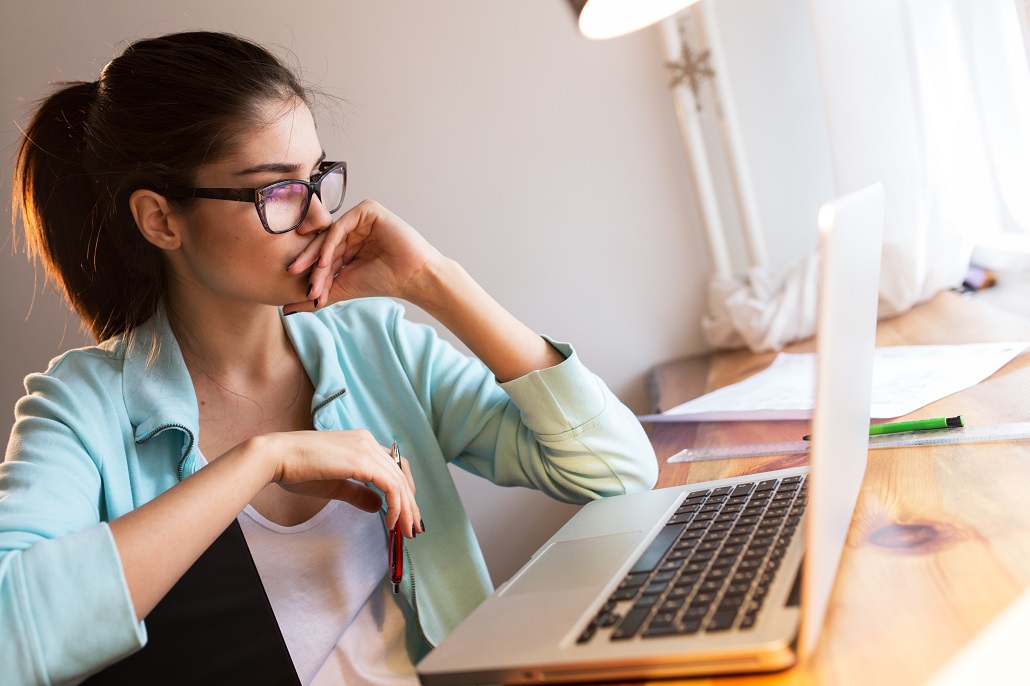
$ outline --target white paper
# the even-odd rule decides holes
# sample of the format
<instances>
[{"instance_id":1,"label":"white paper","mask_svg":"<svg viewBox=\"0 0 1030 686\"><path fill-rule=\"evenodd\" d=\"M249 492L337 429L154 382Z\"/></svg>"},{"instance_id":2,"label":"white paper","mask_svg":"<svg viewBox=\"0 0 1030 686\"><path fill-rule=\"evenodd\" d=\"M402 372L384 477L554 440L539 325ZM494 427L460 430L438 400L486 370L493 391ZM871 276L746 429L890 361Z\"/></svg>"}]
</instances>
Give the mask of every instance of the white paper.
<instances>
[{"instance_id":1,"label":"white paper","mask_svg":"<svg viewBox=\"0 0 1030 686\"><path fill-rule=\"evenodd\" d=\"M956 392L973 386L987 378L1024 351L1029 344L1025 342L916 346L892 346L877 348L874 360L870 418L881 419L900 417ZM771 420L807 419L811 417L815 399L815 354L780 353L768 368L740 382L719 389L657 415L640 416L641 421L672 422Z\"/></svg>"}]
</instances>

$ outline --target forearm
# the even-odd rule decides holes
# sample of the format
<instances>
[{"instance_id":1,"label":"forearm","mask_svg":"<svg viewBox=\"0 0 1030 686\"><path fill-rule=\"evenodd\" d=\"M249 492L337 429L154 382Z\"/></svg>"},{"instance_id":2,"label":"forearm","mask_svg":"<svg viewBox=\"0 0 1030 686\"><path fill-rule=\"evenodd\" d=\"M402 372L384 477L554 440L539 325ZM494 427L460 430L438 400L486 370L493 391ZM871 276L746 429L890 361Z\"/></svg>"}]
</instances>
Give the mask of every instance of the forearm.
<instances>
[{"instance_id":1,"label":"forearm","mask_svg":"<svg viewBox=\"0 0 1030 686\"><path fill-rule=\"evenodd\" d=\"M459 338L493 373L500 382L510 381L534 371L554 366L562 362L564 358L546 341L502 307L455 261L444 258L424 268L415 280L411 294L407 299L425 310Z\"/></svg>"},{"instance_id":2,"label":"forearm","mask_svg":"<svg viewBox=\"0 0 1030 686\"><path fill-rule=\"evenodd\" d=\"M261 447L265 437L241 444L156 498L109 523L116 544L138 620L143 620L171 588L262 488L273 479L273 471L260 456L268 452Z\"/></svg>"}]
</instances>

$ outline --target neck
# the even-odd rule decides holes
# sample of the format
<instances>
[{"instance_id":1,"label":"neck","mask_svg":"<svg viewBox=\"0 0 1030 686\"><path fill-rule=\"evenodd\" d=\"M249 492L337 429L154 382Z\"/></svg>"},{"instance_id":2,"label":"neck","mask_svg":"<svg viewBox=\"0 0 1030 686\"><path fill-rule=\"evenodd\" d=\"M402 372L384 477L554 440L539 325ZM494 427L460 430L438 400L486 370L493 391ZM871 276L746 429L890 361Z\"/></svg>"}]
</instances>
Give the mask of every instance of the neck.
<instances>
[{"instance_id":1,"label":"neck","mask_svg":"<svg viewBox=\"0 0 1030 686\"><path fill-rule=\"evenodd\" d=\"M283 327L276 306L205 301L201 304L184 298L176 298L169 292L168 316L181 348L184 360L192 377L203 375L230 386L257 381L273 376L285 367L292 366L283 362L295 360L296 355Z\"/></svg>"}]
</instances>

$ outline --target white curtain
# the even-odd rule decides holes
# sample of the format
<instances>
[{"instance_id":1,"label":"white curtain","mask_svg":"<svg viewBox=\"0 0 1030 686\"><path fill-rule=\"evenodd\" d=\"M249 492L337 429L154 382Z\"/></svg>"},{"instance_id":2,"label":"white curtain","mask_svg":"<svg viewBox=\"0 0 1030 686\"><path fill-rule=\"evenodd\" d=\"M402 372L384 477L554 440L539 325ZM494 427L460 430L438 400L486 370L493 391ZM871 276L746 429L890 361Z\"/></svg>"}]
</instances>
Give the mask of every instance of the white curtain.
<instances>
[{"instance_id":1,"label":"white curtain","mask_svg":"<svg viewBox=\"0 0 1030 686\"><path fill-rule=\"evenodd\" d=\"M1023 0L809 0L831 147L836 191L841 195L878 181L885 187L885 227L879 315L897 314L963 280L975 243L1000 234L1030 233L1030 74L1021 26L1025 18ZM814 255L784 275L771 275L755 269L746 284L718 280L711 285L710 314L702 324L708 341L719 348L743 343L755 350L775 349L813 333L817 266Z\"/></svg>"}]
</instances>

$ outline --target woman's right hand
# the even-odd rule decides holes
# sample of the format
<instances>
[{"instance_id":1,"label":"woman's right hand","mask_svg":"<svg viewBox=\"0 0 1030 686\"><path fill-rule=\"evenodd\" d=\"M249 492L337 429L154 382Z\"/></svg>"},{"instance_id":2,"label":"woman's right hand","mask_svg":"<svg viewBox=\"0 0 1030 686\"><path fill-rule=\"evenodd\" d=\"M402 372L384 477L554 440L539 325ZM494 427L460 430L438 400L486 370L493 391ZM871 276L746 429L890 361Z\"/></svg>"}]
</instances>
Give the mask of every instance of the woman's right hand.
<instances>
[{"instance_id":1,"label":"woman's right hand","mask_svg":"<svg viewBox=\"0 0 1030 686\"><path fill-rule=\"evenodd\" d=\"M270 456L274 467L270 481L291 492L311 496L341 500L367 512L378 512L383 500L377 492L365 484L372 484L384 494L387 506L385 524L392 529L397 523L408 538L421 531L421 517L415 498L415 487L407 460L402 457L400 470L389 449L379 444L370 432L364 430L304 431L270 434L249 439L258 443L258 454Z\"/></svg>"}]
</instances>

